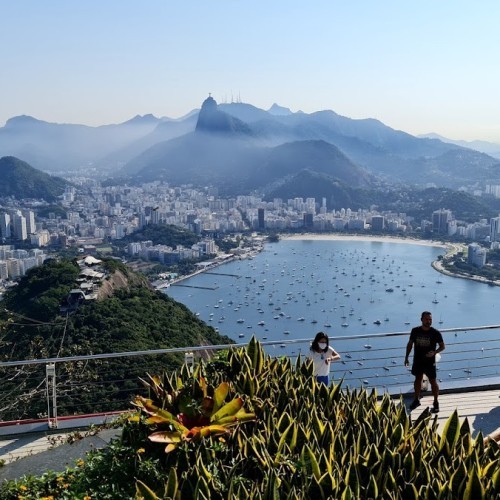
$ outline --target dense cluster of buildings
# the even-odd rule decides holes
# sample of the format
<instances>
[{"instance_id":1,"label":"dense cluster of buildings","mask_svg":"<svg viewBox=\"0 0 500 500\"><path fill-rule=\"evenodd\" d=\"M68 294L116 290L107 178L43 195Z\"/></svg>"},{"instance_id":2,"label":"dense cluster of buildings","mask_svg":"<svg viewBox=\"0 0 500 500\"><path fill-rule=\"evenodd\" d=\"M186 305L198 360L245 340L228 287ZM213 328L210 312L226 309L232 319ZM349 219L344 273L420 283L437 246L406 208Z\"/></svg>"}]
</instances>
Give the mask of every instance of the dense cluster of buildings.
<instances>
[{"instance_id":1,"label":"dense cluster of buildings","mask_svg":"<svg viewBox=\"0 0 500 500\"><path fill-rule=\"evenodd\" d=\"M41 265L48 256L42 249L37 248L28 250L20 249L16 249L14 245L0 245L0 280L15 279L22 276L31 268Z\"/></svg>"},{"instance_id":2,"label":"dense cluster of buildings","mask_svg":"<svg viewBox=\"0 0 500 500\"><path fill-rule=\"evenodd\" d=\"M62 197L62 204L66 211L65 217L49 212L45 218L37 215L41 202L24 203L22 209L12 200L5 201L0 206L0 242L13 244L22 243L38 249L76 246L86 253L105 241L120 239L150 224L169 224L185 228L205 237L201 242L189 248L154 245L150 242L131 243L127 248L130 256L148 260L155 260L167 264L185 259L197 259L217 252L213 238L223 234L254 230L292 231L297 230L326 231L363 231L411 234L418 227L422 234L459 236L482 243L489 241L494 249L500 244L500 217L468 224L457 221L450 210L443 209L434 211L430 220L417 221L403 213L380 212L373 208L354 210L347 208L329 211L326 199L302 198L265 200L257 196L219 197L216 188L195 189L191 187L171 187L164 183L156 182L137 186L116 186L104 187L98 182L87 179L70 179L81 188L68 187ZM0 255L0 277L6 275L11 278L21 275L31 266L41 261L42 250L9 250Z\"/></svg>"}]
</instances>

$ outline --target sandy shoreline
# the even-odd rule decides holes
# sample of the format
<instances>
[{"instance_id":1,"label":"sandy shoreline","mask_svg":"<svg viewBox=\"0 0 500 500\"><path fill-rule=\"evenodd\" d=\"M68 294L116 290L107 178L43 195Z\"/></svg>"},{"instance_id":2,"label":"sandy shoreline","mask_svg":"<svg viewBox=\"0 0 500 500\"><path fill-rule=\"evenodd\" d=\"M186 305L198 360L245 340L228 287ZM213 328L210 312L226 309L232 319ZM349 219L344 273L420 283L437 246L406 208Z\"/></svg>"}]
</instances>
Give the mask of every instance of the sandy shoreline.
<instances>
[{"instance_id":1,"label":"sandy shoreline","mask_svg":"<svg viewBox=\"0 0 500 500\"><path fill-rule=\"evenodd\" d=\"M326 240L349 241L379 242L394 243L411 244L425 246L430 246L446 248L448 246L442 242L431 240L423 240L412 238L407 238L388 236L379 236L334 234L330 233L326 234L318 234L309 233L305 234L284 234L280 235L280 240Z\"/></svg>"}]
</instances>

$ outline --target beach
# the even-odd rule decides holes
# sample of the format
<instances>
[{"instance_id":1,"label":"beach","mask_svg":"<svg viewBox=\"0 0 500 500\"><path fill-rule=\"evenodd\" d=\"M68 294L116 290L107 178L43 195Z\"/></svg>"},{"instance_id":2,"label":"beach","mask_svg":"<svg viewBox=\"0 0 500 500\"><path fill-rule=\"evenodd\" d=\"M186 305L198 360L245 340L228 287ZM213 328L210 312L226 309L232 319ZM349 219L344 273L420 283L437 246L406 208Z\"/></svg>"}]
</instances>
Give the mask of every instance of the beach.
<instances>
[{"instance_id":1,"label":"beach","mask_svg":"<svg viewBox=\"0 0 500 500\"><path fill-rule=\"evenodd\" d=\"M408 237L387 236L357 235L351 235L330 233L324 234L308 233L302 234L284 234L280 235L280 240L326 240L349 241L379 242L412 244L416 245L440 247L445 248L449 247L445 243L433 240L424 240Z\"/></svg>"}]
</instances>

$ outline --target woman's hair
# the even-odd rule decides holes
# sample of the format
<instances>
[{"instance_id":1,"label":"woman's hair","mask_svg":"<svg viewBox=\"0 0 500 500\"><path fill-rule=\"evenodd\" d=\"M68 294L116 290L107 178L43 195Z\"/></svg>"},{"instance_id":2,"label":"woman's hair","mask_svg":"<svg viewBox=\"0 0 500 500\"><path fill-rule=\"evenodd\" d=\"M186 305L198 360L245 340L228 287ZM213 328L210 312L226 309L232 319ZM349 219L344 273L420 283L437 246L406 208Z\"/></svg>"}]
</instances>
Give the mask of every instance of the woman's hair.
<instances>
[{"instance_id":1,"label":"woman's hair","mask_svg":"<svg viewBox=\"0 0 500 500\"><path fill-rule=\"evenodd\" d=\"M318 332L315 337L311 345L311 349L314 351L319 351L326 352L328 348L329 344L329 340L327 335L323 332ZM320 340L325 340L327 345L328 346L324 349L320 349L318 344Z\"/></svg>"}]
</instances>

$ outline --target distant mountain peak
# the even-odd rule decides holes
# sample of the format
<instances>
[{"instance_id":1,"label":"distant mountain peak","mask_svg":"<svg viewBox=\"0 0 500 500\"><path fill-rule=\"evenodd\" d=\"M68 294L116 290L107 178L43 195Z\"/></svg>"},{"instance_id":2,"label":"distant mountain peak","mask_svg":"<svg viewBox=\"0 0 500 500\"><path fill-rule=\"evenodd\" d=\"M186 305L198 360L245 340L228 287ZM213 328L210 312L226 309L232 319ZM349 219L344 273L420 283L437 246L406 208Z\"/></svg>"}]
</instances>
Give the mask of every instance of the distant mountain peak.
<instances>
[{"instance_id":1,"label":"distant mountain peak","mask_svg":"<svg viewBox=\"0 0 500 500\"><path fill-rule=\"evenodd\" d=\"M123 123L130 124L141 124L156 123L160 122L160 119L154 116L153 114L149 113L150 114L140 115L138 114L131 119Z\"/></svg>"},{"instance_id":2,"label":"distant mountain peak","mask_svg":"<svg viewBox=\"0 0 500 500\"><path fill-rule=\"evenodd\" d=\"M200 132L214 132L219 133L238 132L249 133L250 129L246 123L218 109L218 105L214 98L210 96L204 100L199 113L195 131Z\"/></svg>"},{"instance_id":3,"label":"distant mountain peak","mask_svg":"<svg viewBox=\"0 0 500 500\"><path fill-rule=\"evenodd\" d=\"M6 121L5 127L11 127L28 125L37 124L48 123L41 120L39 120L31 116L27 115L20 115L11 118Z\"/></svg>"},{"instance_id":4,"label":"distant mountain peak","mask_svg":"<svg viewBox=\"0 0 500 500\"><path fill-rule=\"evenodd\" d=\"M276 116L287 116L293 114L291 110L289 108L281 106L276 103L272 103L274 104L269 108L268 112L273 115Z\"/></svg>"}]
</instances>

